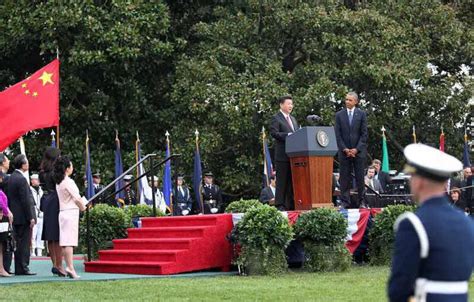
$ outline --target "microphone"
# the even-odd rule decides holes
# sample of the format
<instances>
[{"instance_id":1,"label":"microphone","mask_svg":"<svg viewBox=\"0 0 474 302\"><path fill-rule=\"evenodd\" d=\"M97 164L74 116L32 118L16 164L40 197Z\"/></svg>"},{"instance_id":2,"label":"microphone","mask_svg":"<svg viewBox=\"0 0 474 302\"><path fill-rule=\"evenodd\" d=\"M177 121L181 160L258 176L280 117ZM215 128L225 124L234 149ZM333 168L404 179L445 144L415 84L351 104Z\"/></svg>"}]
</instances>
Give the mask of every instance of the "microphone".
<instances>
[{"instance_id":1,"label":"microphone","mask_svg":"<svg viewBox=\"0 0 474 302\"><path fill-rule=\"evenodd\" d=\"M310 122L321 122L322 120L322 118L320 116L316 115L308 115L306 118L307 121Z\"/></svg>"}]
</instances>

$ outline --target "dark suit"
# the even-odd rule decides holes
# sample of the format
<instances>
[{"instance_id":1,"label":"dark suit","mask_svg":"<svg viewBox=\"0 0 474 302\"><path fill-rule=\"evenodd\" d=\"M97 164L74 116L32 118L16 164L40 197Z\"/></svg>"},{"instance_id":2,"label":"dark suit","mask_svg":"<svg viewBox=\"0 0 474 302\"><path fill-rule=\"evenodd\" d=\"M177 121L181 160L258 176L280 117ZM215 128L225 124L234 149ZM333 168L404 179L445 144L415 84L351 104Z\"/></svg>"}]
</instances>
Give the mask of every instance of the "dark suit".
<instances>
[{"instance_id":1,"label":"dark suit","mask_svg":"<svg viewBox=\"0 0 474 302\"><path fill-rule=\"evenodd\" d=\"M15 274L22 274L29 271L30 250L31 234L30 221L35 218L33 198L29 185L25 177L17 170L15 170L10 177L8 187L8 201L9 207L14 217L13 224L13 234L16 242L15 259Z\"/></svg>"},{"instance_id":2,"label":"dark suit","mask_svg":"<svg viewBox=\"0 0 474 302\"><path fill-rule=\"evenodd\" d=\"M182 215L182 210L187 210L191 213L192 205L192 200L188 186L182 186L183 194L176 186L173 190L173 215L178 216Z\"/></svg>"},{"instance_id":3,"label":"dark suit","mask_svg":"<svg viewBox=\"0 0 474 302\"><path fill-rule=\"evenodd\" d=\"M364 170L366 166L367 146L368 131L367 130L367 120L366 113L358 108L354 108L352 123L349 125L348 109L343 109L336 113L335 131L338 148L338 157L340 165L340 174L341 200L343 205L347 207L350 203L350 190L352 186L352 177L351 173L354 172L357 188L359 205L363 203L365 191L364 180ZM348 158L343 151L345 149L353 149L354 147L358 152L355 158Z\"/></svg>"},{"instance_id":4,"label":"dark suit","mask_svg":"<svg viewBox=\"0 0 474 302\"><path fill-rule=\"evenodd\" d=\"M264 204L269 204L269 203L271 199L275 198L275 195L274 195L272 190L270 186L266 186L268 187L263 188L260 194L259 201L263 203Z\"/></svg>"},{"instance_id":5,"label":"dark suit","mask_svg":"<svg viewBox=\"0 0 474 302\"><path fill-rule=\"evenodd\" d=\"M294 209L293 194L291 169L290 162L285 150L285 143L289 133L292 133L300 128L295 118L290 115L290 118L292 122L293 130L280 110L276 115L274 115L271 121L270 132L271 136L275 139L275 154L276 186L275 201L276 205L279 209L292 210Z\"/></svg>"},{"instance_id":6,"label":"dark suit","mask_svg":"<svg viewBox=\"0 0 474 302\"><path fill-rule=\"evenodd\" d=\"M381 185L384 193L388 191L388 184L390 184L392 180L389 174L383 171L379 171L376 175L376 180L377 178Z\"/></svg>"}]
</instances>

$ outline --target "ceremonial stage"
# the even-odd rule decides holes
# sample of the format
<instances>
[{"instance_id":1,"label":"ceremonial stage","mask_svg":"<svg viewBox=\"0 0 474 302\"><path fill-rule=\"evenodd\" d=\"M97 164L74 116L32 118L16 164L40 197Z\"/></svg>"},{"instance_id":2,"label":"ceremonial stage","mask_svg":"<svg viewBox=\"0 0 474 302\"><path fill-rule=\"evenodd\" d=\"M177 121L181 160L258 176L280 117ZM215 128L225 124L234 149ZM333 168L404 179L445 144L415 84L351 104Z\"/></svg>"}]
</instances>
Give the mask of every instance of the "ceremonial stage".
<instances>
[{"instance_id":1,"label":"ceremonial stage","mask_svg":"<svg viewBox=\"0 0 474 302\"><path fill-rule=\"evenodd\" d=\"M230 270L232 258L232 246L228 239L234 225L242 218L244 214L212 214L208 215L201 215L170 217L142 218L141 228L128 228L128 238L113 240L113 249L100 251L98 261L84 262L85 272L96 273L132 274L149 275L167 275L210 270L219 270L225 272ZM340 211L347 220L347 236L346 246L352 255L359 246L367 229L369 219L381 211L381 209L350 209ZM297 220L302 211L280 212L289 219L290 224L294 224Z\"/></svg>"}]
</instances>

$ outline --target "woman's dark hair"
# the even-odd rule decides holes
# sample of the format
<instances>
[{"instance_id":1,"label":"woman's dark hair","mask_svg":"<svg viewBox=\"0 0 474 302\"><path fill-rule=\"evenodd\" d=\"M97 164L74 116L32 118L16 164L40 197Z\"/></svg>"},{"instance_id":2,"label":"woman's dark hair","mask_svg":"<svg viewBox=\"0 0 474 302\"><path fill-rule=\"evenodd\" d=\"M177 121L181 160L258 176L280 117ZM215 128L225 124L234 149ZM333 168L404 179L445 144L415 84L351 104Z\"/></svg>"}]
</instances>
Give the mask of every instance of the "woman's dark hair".
<instances>
[{"instance_id":1,"label":"woman's dark hair","mask_svg":"<svg viewBox=\"0 0 474 302\"><path fill-rule=\"evenodd\" d=\"M59 156L54 163L53 177L54 181L56 184L60 184L63 180L65 176L66 169L70 167L71 165L71 160L66 156Z\"/></svg>"},{"instance_id":2,"label":"woman's dark hair","mask_svg":"<svg viewBox=\"0 0 474 302\"><path fill-rule=\"evenodd\" d=\"M27 160L26 155L22 154L19 154L13 159L12 163L14 168L17 169L21 169L22 166L27 163Z\"/></svg>"},{"instance_id":3,"label":"woman's dark hair","mask_svg":"<svg viewBox=\"0 0 474 302\"><path fill-rule=\"evenodd\" d=\"M39 170L45 172L52 171L54 167L54 163L56 160L60 155L60 150L56 148L52 147L47 147L44 153L42 160L40 164Z\"/></svg>"}]
</instances>

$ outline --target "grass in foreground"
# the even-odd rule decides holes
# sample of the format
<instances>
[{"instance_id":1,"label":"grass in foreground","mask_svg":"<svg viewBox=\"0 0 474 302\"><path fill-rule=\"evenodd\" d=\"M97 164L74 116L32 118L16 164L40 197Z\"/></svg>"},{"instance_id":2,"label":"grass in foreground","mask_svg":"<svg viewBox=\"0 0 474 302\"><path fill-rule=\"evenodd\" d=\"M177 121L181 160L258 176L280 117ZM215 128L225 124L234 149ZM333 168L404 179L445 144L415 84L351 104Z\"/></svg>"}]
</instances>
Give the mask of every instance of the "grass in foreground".
<instances>
[{"instance_id":1,"label":"grass in foreground","mask_svg":"<svg viewBox=\"0 0 474 302\"><path fill-rule=\"evenodd\" d=\"M362 301L386 301L386 284L389 272L387 267L353 267L346 273L314 273L294 272L278 277L252 277L228 276L209 278L182 278L150 279L119 281L76 282L44 283L4 286L0 287L1 299L7 299L11 301L24 300L69 300L80 301L120 300L139 301L146 300L155 301L159 300L174 301L218 301L222 300L233 301ZM470 282L470 292L474 293L474 283Z\"/></svg>"}]
</instances>

